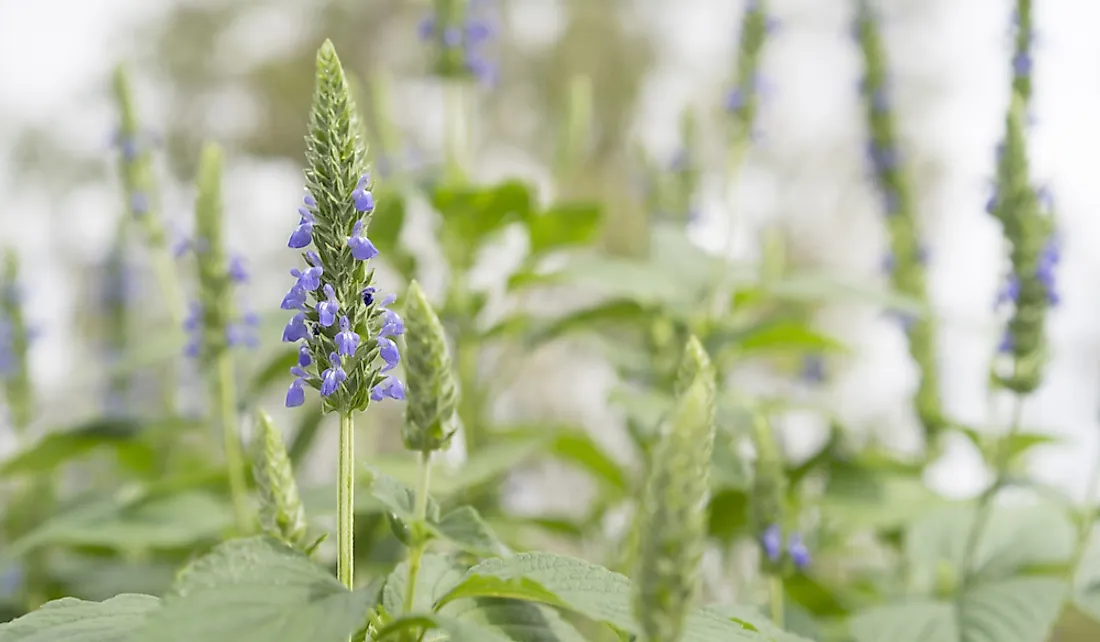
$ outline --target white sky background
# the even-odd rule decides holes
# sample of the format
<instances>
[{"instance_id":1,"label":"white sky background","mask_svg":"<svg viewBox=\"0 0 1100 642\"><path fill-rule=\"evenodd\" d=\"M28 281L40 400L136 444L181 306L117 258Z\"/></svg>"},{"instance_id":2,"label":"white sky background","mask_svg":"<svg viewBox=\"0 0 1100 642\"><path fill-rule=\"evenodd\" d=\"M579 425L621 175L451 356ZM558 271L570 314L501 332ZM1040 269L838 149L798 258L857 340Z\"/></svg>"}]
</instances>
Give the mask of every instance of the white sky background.
<instances>
[{"instance_id":1,"label":"white sky background","mask_svg":"<svg viewBox=\"0 0 1100 642\"><path fill-rule=\"evenodd\" d=\"M999 230L983 210L1008 89L1009 0L933 0L913 17L891 11L886 17L895 68L902 128L914 156L941 174L935 190L920 196L933 258L930 283L938 307L949 322L942 332L943 390L952 415L963 421L984 425L986 363L996 341L991 306L1002 264ZM1059 280L1063 303L1048 325L1054 353L1046 384L1026 406L1025 423L1066 437L1066 446L1046 448L1034 461L1039 475L1079 495L1090 463L1097 457L1100 374L1100 299L1096 295L1100 258L1100 219L1093 210L1100 200L1095 155L1100 146L1100 39L1095 36L1100 4L1069 0L1037 1L1036 123L1031 136L1035 177L1054 187L1065 244ZM763 160L750 167L734 199L746 230L779 217L792 223L819 260L846 274L872 279L885 242L870 192L847 189L862 170L862 130L854 98L859 58L847 34L851 3L840 0L773 0L771 6L784 25L767 52L766 73L774 89L765 107ZM29 268L46 287L31 298L32 314L48 321L45 331L55 336L69 332L74 285L50 257L60 250L79 252L109 237L112 217L80 215L78 207L105 213L113 209L113 185L61 197L77 218L69 229L51 229L44 214L58 202L11 182L6 154L22 124L50 122L74 148L90 152L104 145L111 108L85 99L128 46L127 20L163 10L164 4L147 0L0 0L0 187L7 205L0 209L0 245L17 239ZM639 133L655 150L671 152L680 108L716 99L728 67L741 3L721 0L642 0L644 21L662 34L659 62L645 88L639 112ZM900 333L872 313L846 310L825 317L826 325L859 347L860 354L833 389L840 412L863 431L908 420L903 411L911 376ZM258 213L293 201L298 193L294 167L249 165L231 171L227 184ZM71 341L47 339L36 347L38 374L46 387L59 387L74 364ZM981 476L965 447L935 476L937 485L956 492L973 490ZM710 186L701 238L725 238L726 207L721 188ZM552 29L543 0L517 0L517 19L529 14ZM931 96L912 95L930 78L942 85ZM740 251L750 251L748 234L741 235ZM143 107L155 119L156 103Z\"/></svg>"}]
</instances>

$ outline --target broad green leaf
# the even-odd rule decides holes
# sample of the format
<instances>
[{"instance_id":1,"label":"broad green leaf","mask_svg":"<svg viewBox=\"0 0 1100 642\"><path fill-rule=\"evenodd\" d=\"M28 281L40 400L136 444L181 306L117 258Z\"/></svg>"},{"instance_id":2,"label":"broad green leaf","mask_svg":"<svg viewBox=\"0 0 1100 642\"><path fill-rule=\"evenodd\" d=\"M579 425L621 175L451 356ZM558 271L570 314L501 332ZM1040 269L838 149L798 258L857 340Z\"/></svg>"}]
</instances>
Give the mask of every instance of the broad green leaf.
<instances>
[{"instance_id":1,"label":"broad green leaf","mask_svg":"<svg viewBox=\"0 0 1100 642\"><path fill-rule=\"evenodd\" d=\"M1065 563L1072 553L1076 537L1073 525L1060 507L1045 503L1032 506L997 507L992 510L972 562L972 569L977 577L988 580L1010 577L1033 568L1049 567ZM974 504L944 506L911 525L906 534L906 553L912 573L913 587L919 591L930 591L941 578L936 578L943 564L954 570L954 575L961 576L963 556L975 517Z\"/></svg>"},{"instance_id":2,"label":"broad green leaf","mask_svg":"<svg viewBox=\"0 0 1100 642\"><path fill-rule=\"evenodd\" d=\"M366 612L374 606L378 591L367 590L348 591L325 569L298 552L271 538L256 537L226 542L193 563L180 574L174 593L165 598L162 610L150 620L137 639L147 642L272 642L344 642L363 625Z\"/></svg>"},{"instance_id":3,"label":"broad green leaf","mask_svg":"<svg viewBox=\"0 0 1100 642\"><path fill-rule=\"evenodd\" d=\"M424 638L422 642L488 642L515 642L492 628L482 626L476 623L459 621L448 617L436 614L416 614L400 617L379 631L378 640L399 640L401 632L422 629L441 631L445 633L445 637L430 634Z\"/></svg>"},{"instance_id":4,"label":"broad green leaf","mask_svg":"<svg viewBox=\"0 0 1100 642\"><path fill-rule=\"evenodd\" d=\"M946 500L932 492L921 479L911 475L878 471L854 464L830 467L829 485L821 502L821 509L824 517L848 533L869 529L892 529L906 525L945 504Z\"/></svg>"},{"instance_id":5,"label":"broad green leaf","mask_svg":"<svg viewBox=\"0 0 1100 642\"><path fill-rule=\"evenodd\" d=\"M532 205L532 199L528 186L518 181L507 181L496 186L486 187L473 187L466 185L445 185L437 187L431 194L431 204L442 217L444 249L450 263L456 267L467 268L471 266L479 247L493 234L501 230L511 222L529 217Z\"/></svg>"},{"instance_id":6,"label":"broad green leaf","mask_svg":"<svg viewBox=\"0 0 1100 642\"><path fill-rule=\"evenodd\" d=\"M430 533L466 551L477 555L486 556L505 554L508 550L473 507L461 507L441 517L439 505L429 496L427 514L427 528ZM396 517L407 524L415 522L415 507L416 491L390 476L374 470L370 488L370 493Z\"/></svg>"},{"instance_id":7,"label":"broad green leaf","mask_svg":"<svg viewBox=\"0 0 1100 642\"><path fill-rule=\"evenodd\" d=\"M779 281L763 283L756 286L766 295L780 299L807 302L848 303L870 304L914 315L923 315L929 313L926 304L907 296L860 283L826 275L795 275Z\"/></svg>"},{"instance_id":8,"label":"broad green leaf","mask_svg":"<svg viewBox=\"0 0 1100 642\"><path fill-rule=\"evenodd\" d=\"M810 642L808 639L785 631L776 626L771 619L755 608L727 605L710 605L702 608L701 613L734 621L749 631L759 632L775 642Z\"/></svg>"},{"instance_id":9,"label":"broad green leaf","mask_svg":"<svg viewBox=\"0 0 1100 642\"><path fill-rule=\"evenodd\" d=\"M508 558L487 560L470 569L461 583L437 601L437 608L460 599L485 597L520 599L568 609L595 621L608 623L620 630L637 635L639 631L633 616L633 588L628 578L605 568L578 559L546 553L522 553ZM712 642L716 640L765 640L764 636L747 630L738 623L701 609L689 617L683 642Z\"/></svg>"},{"instance_id":10,"label":"broad green leaf","mask_svg":"<svg viewBox=\"0 0 1100 642\"><path fill-rule=\"evenodd\" d=\"M741 356L766 352L803 352L808 350L820 352L834 352L846 350L843 343L810 327L803 323L787 320L779 320L766 322L738 333L729 338L727 349L735 351Z\"/></svg>"},{"instance_id":11,"label":"broad green leaf","mask_svg":"<svg viewBox=\"0 0 1100 642\"><path fill-rule=\"evenodd\" d=\"M530 254L537 255L564 247L581 245L594 241L597 235L602 213L599 203L562 203L540 213L533 213L524 220L528 230L530 241Z\"/></svg>"},{"instance_id":12,"label":"broad green leaf","mask_svg":"<svg viewBox=\"0 0 1100 642\"><path fill-rule=\"evenodd\" d=\"M462 506L446 514L437 522L429 522L428 528L434 535L459 547L463 550L485 557L507 554L508 550L476 510L469 506Z\"/></svg>"},{"instance_id":13,"label":"broad green leaf","mask_svg":"<svg viewBox=\"0 0 1100 642\"><path fill-rule=\"evenodd\" d=\"M80 457L99 447L110 446L133 439L140 431L142 426L138 421L122 419L101 419L70 429L49 432L36 442L7 459L0 467L0 477L49 472L64 462Z\"/></svg>"},{"instance_id":14,"label":"broad green leaf","mask_svg":"<svg viewBox=\"0 0 1100 642\"><path fill-rule=\"evenodd\" d=\"M1058 578L1018 577L977 585L967 591L957 604L943 601L919 600L872 609L853 617L850 627L856 642L929 642L1044 642L1062 612L1067 586Z\"/></svg>"},{"instance_id":15,"label":"broad green leaf","mask_svg":"<svg viewBox=\"0 0 1100 642\"><path fill-rule=\"evenodd\" d=\"M460 622L480 625L502 634L514 642L586 642L585 638L553 608L537 604L514 600L485 598L463 602L461 606L467 608L459 611L456 617Z\"/></svg>"},{"instance_id":16,"label":"broad green leaf","mask_svg":"<svg viewBox=\"0 0 1100 642\"><path fill-rule=\"evenodd\" d=\"M91 602L70 598L65 598L47 603L39 609L11 622L0 624L0 642L127 642L146 621L148 616L158 608L160 599L148 595L122 594L102 602Z\"/></svg>"},{"instance_id":17,"label":"broad green leaf","mask_svg":"<svg viewBox=\"0 0 1100 642\"><path fill-rule=\"evenodd\" d=\"M981 430L961 425L953 426L972 442L982 455L983 459L988 463L994 462L999 455L999 448L1008 447L1008 463L1013 463L1022 455L1038 446L1055 444L1061 441L1056 436L1028 430L1021 430L1010 436L998 434L994 432Z\"/></svg>"},{"instance_id":18,"label":"broad green leaf","mask_svg":"<svg viewBox=\"0 0 1100 642\"><path fill-rule=\"evenodd\" d=\"M22 538L5 547L0 553L0 565L43 545L96 546L117 550L169 549L188 546L203 540L215 539L232 524L231 509L223 498L201 491L188 491L150 497L138 488L107 498L86 499L59 513Z\"/></svg>"},{"instance_id":19,"label":"broad green leaf","mask_svg":"<svg viewBox=\"0 0 1100 642\"><path fill-rule=\"evenodd\" d=\"M1076 572L1075 605L1084 613L1096 621L1100 623L1100 532L1094 527L1087 547ZM1084 519L1095 519L1095 514L1087 514Z\"/></svg>"},{"instance_id":20,"label":"broad green leaf","mask_svg":"<svg viewBox=\"0 0 1100 642\"><path fill-rule=\"evenodd\" d=\"M150 595L161 595L170 589L177 573L179 564L170 561L154 559L134 560L73 553L51 559L50 570L53 579L67 588L67 592L88 600L103 601L122 593L137 592Z\"/></svg>"},{"instance_id":21,"label":"broad green leaf","mask_svg":"<svg viewBox=\"0 0 1100 642\"><path fill-rule=\"evenodd\" d=\"M461 582L465 571L452 557L437 554L425 553L422 558L414 595L413 606L413 613L426 613L435 612L434 604ZM407 561L402 561L387 577L382 592L382 603L387 613L396 616L405 614L404 604L409 569ZM450 614L452 610L444 610L443 614Z\"/></svg>"}]
</instances>

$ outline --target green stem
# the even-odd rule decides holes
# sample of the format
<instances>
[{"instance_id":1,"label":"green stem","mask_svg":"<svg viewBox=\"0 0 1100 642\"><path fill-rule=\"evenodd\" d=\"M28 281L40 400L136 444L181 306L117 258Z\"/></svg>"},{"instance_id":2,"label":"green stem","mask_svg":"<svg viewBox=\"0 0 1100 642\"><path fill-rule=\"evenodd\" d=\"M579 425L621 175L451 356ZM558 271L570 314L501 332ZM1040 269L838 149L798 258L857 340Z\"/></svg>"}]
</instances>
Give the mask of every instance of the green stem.
<instances>
[{"instance_id":1,"label":"green stem","mask_svg":"<svg viewBox=\"0 0 1100 642\"><path fill-rule=\"evenodd\" d=\"M354 579L354 486L355 479L354 458L354 420L351 411L340 413L339 467L338 478L338 531L337 535L338 557L338 580L349 589L353 589Z\"/></svg>"},{"instance_id":2,"label":"green stem","mask_svg":"<svg viewBox=\"0 0 1100 642\"><path fill-rule=\"evenodd\" d=\"M780 628L784 628L784 594L783 579L777 574L769 576L769 586L771 614L774 623Z\"/></svg>"},{"instance_id":3,"label":"green stem","mask_svg":"<svg viewBox=\"0 0 1100 642\"><path fill-rule=\"evenodd\" d=\"M1024 397L1018 393L1014 397L1010 427L1008 431L997 443L994 460L995 474L994 482L978 499L975 516L964 551L961 564L962 581L960 585L963 588L967 587L972 578L972 568L981 538L992 515L993 499L1006 482L1012 452L1011 445L1012 440L1020 430L1021 418Z\"/></svg>"},{"instance_id":4,"label":"green stem","mask_svg":"<svg viewBox=\"0 0 1100 642\"><path fill-rule=\"evenodd\" d=\"M251 522L247 499L247 485L244 472L244 459L238 431L237 404L233 362L230 352L226 349L218 358L216 387L222 427L223 442L230 488L238 532L243 535L251 531Z\"/></svg>"},{"instance_id":5,"label":"green stem","mask_svg":"<svg viewBox=\"0 0 1100 642\"><path fill-rule=\"evenodd\" d=\"M1087 550L1090 538L1098 515L1095 507L1098 493L1100 493L1100 456L1094 460L1090 474L1085 497L1085 506L1079 531L1077 545L1069 569L1071 580L1075 579L1080 569L1081 563Z\"/></svg>"},{"instance_id":6,"label":"green stem","mask_svg":"<svg viewBox=\"0 0 1100 642\"><path fill-rule=\"evenodd\" d=\"M724 316L722 310L726 305L725 300L732 296L732 287L730 283L730 272L729 265L736 241L736 209L731 201L729 224L722 254L715 264L715 274L710 295L707 301L707 309L709 313ZM748 137L741 134L732 146L728 159L727 173L731 181L736 181L748 148Z\"/></svg>"},{"instance_id":7,"label":"green stem","mask_svg":"<svg viewBox=\"0 0 1100 642\"><path fill-rule=\"evenodd\" d=\"M404 600L403 614L411 614L414 604L416 583L425 545L422 531L427 517L427 509L430 481L430 451L421 451L419 461L419 478L416 497L413 531L413 539L409 551L408 575Z\"/></svg>"}]
</instances>

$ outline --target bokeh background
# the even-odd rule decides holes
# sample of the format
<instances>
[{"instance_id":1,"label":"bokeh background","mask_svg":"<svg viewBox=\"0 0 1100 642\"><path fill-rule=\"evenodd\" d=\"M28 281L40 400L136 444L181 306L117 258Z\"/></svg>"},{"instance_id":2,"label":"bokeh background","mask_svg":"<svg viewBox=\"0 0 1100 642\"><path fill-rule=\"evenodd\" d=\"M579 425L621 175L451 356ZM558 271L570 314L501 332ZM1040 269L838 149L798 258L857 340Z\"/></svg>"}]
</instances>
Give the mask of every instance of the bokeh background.
<instances>
[{"instance_id":1,"label":"bokeh background","mask_svg":"<svg viewBox=\"0 0 1100 642\"><path fill-rule=\"evenodd\" d=\"M284 246L300 193L304 127L311 92L313 55L323 38L332 38L346 66L362 79L389 78L389 107L405 141L404 160L412 165L439 162L443 147L443 98L416 26L428 6L411 0L0 0L0 245L16 247L23 262L29 314L40 330L32 358L47 424L59 424L96 411L103 363L86 339L95 333L94 293L121 207L110 141L116 118L110 95L110 70L124 60L133 70L143 121L164 140L159 170L165 215L184 235L190 227L193 174L202 140L218 140L227 151L226 202L229 245L248 259L254 278L247 297L257 310L274 311L295 258ZM510 0L501 3L502 31L494 53L501 66L497 86L478 90L471 118L471 175L484 181L513 176L535 181L548 199L553 188L603 200L609 209L605 246L626 254L636 248L643 222L632 151L637 144L668 163L679 147L678 121L685 109L695 110L704 134L719 121L735 55L742 2L730 0ZM1002 0L883 0L883 22L897 89L899 123L931 254L929 291L943 322L939 350L947 415L965 423L986 427L1000 423L986 401L988 363L1002 327L992 305L1006 264L1000 228L984 211L1009 88L1009 3ZM761 134L736 185L717 170L703 176L701 216L690 233L708 251L721 252L732 225L737 259L756 259L761 229L780 231L789 243L789 260L802 266L877 284L886 240L863 160L865 134L858 101L859 56L849 32L853 6L844 1L772 0L771 11L782 22L765 50ZM1034 175L1055 193L1065 255L1058 276L1062 302L1047 325L1053 352L1044 386L1025 404L1024 425L1059 436L1060 442L1036 451L1034 474L1080 499L1100 441L1100 297L1095 296L1100 220L1093 211L1100 198L1093 158L1100 144L1100 84L1093 73L1100 47L1094 31L1100 5L1056 0L1036 3L1035 106L1031 135ZM853 428L908 448L917 428L908 402L915 380L901 331L870 306L824 308L820 326L855 348L853 355L830 364L830 378L815 393ZM606 400L613 373L598 355L565 341L532 355L494 401L501 417L547 415L584 423L614 452L620 415ZM550 162L570 80L580 73L592 80L595 133L587 167L574 184L552 187ZM988 480L971 445L960 439L929 476L929 484L950 495L972 495ZM546 470L520 473L510 498L520 508L570 507L583 484L540 483ZM793 413L781 423L791 449L808 453L826 437L823 418ZM430 255L434 240L425 215L414 210L403 240L415 251ZM507 244L484 267L486 283L492 283L492 261L511 261ZM425 285L437 294L445 284L428 263ZM778 385L763 376L745 380L746 389ZM152 281L137 285L154 306L157 295ZM265 329L264 345L277 344L279 327ZM330 476L326 462L317 462L315 475Z\"/></svg>"}]
</instances>

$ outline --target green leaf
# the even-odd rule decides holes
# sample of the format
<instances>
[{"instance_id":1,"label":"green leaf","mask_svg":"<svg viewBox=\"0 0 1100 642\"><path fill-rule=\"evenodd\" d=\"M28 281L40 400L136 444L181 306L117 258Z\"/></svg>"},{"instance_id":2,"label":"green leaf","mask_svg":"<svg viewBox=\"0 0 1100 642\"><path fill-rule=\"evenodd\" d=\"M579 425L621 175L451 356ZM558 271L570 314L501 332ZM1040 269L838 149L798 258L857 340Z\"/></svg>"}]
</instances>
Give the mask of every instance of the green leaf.
<instances>
[{"instance_id":1,"label":"green leaf","mask_svg":"<svg viewBox=\"0 0 1100 642\"><path fill-rule=\"evenodd\" d=\"M933 600L914 600L907 603L876 608L862 613L852 619L850 627L856 642L928 642L1044 642L1062 612L1067 587L1063 581L1053 578L1019 577L977 585L966 592L958 604Z\"/></svg>"},{"instance_id":2,"label":"green leaf","mask_svg":"<svg viewBox=\"0 0 1100 642\"><path fill-rule=\"evenodd\" d=\"M494 630L477 624L464 622L436 614L421 614L417 613L399 618L382 629L378 636L378 640L390 640L399 639L400 632L421 629L429 629L442 631L446 633L446 638L429 636L425 637L423 642L489 642L515 642Z\"/></svg>"},{"instance_id":3,"label":"green leaf","mask_svg":"<svg viewBox=\"0 0 1100 642\"><path fill-rule=\"evenodd\" d=\"M5 547L0 554L0 563L19 557L38 547L48 545L94 546L117 550L169 549L189 546L199 541L216 538L232 524L231 510L224 499L203 491L188 491L151 497L139 490L129 494L122 493L114 497L79 501L72 508L56 515L25 536Z\"/></svg>"},{"instance_id":4,"label":"green leaf","mask_svg":"<svg viewBox=\"0 0 1100 642\"><path fill-rule=\"evenodd\" d=\"M102 602L89 602L72 598L65 598L49 602L39 609L16 620L0 625L0 642L127 642L145 622L150 613L154 612L160 603L158 598L146 595L122 594Z\"/></svg>"},{"instance_id":5,"label":"green leaf","mask_svg":"<svg viewBox=\"0 0 1100 642\"><path fill-rule=\"evenodd\" d=\"M413 613L429 613L435 611L434 606L437 601L460 583L464 575L464 570L452 557L429 553L423 555L414 594ZM405 614L404 603L409 569L407 561L403 561L388 575L382 593L382 603L387 613L394 616Z\"/></svg>"},{"instance_id":6,"label":"green leaf","mask_svg":"<svg viewBox=\"0 0 1100 642\"><path fill-rule=\"evenodd\" d=\"M458 267L467 268L471 266L479 247L493 234L501 230L511 222L529 217L532 205L532 199L528 186L518 181L507 181L499 185L485 188L466 185L445 185L437 187L431 194L431 205L441 214L444 230L442 236L448 261Z\"/></svg>"},{"instance_id":7,"label":"green leaf","mask_svg":"<svg viewBox=\"0 0 1100 642\"><path fill-rule=\"evenodd\" d=\"M1048 503L1029 506L997 507L992 510L976 550L973 568L977 577L986 580L1008 578L1026 570L1064 564L1072 554L1076 537L1073 525L1061 507ZM919 591L932 591L942 580L943 568L951 568L955 576L961 576L963 555L975 516L974 504L944 506L911 525L906 534L906 553L914 587Z\"/></svg>"},{"instance_id":8,"label":"green leaf","mask_svg":"<svg viewBox=\"0 0 1100 642\"><path fill-rule=\"evenodd\" d=\"M469 506L463 506L446 514L437 522L428 522L428 530L437 537L456 545L462 550L486 557L507 554L509 551L475 509Z\"/></svg>"},{"instance_id":9,"label":"green leaf","mask_svg":"<svg viewBox=\"0 0 1100 642\"><path fill-rule=\"evenodd\" d=\"M621 332L626 325L637 325L640 329L649 319L647 308L639 302L631 299L615 299L567 314L542 325L533 332L528 340L533 345L538 345L558 338L575 331L584 332L598 331L602 328L614 331Z\"/></svg>"},{"instance_id":10,"label":"green leaf","mask_svg":"<svg viewBox=\"0 0 1100 642\"><path fill-rule=\"evenodd\" d=\"M731 338L728 348L735 350L741 355L778 351L789 352L803 352L808 350L818 352L829 352L842 351L846 349L843 343L827 335L816 331L811 327L803 323L787 320L780 320L759 324Z\"/></svg>"},{"instance_id":11,"label":"green leaf","mask_svg":"<svg viewBox=\"0 0 1100 642\"><path fill-rule=\"evenodd\" d=\"M894 292L839 278L823 275L794 275L783 280L761 284L757 286L763 294L779 299L806 302L853 303L875 305L910 314L923 315L928 313L927 305L910 297Z\"/></svg>"},{"instance_id":12,"label":"green leaf","mask_svg":"<svg viewBox=\"0 0 1100 642\"><path fill-rule=\"evenodd\" d=\"M540 603L570 610L598 622L605 622L620 630L638 635L639 631L632 614L633 587L627 577L579 559L545 553L522 553L508 558L487 560L470 569L462 581L436 602L436 607L440 608L460 599L485 597L517 599ZM737 623L704 610L699 610L689 616L683 642L702 642L747 640L760 641L766 638L743 627Z\"/></svg>"},{"instance_id":13,"label":"green leaf","mask_svg":"<svg viewBox=\"0 0 1100 642\"><path fill-rule=\"evenodd\" d=\"M554 609L538 604L513 600L484 598L465 602L469 608L460 612L457 618L464 623L481 625L493 631L498 632L513 642L587 642L584 637Z\"/></svg>"},{"instance_id":14,"label":"green leaf","mask_svg":"<svg viewBox=\"0 0 1100 642\"><path fill-rule=\"evenodd\" d=\"M462 550L481 556L504 555L508 550L476 510L471 507L461 507L441 517L439 505L429 496L426 527L431 534L456 546ZM399 519L406 524L415 523L415 490L390 476L374 469L370 489L371 494Z\"/></svg>"},{"instance_id":15,"label":"green leaf","mask_svg":"<svg viewBox=\"0 0 1100 642\"><path fill-rule=\"evenodd\" d=\"M1003 435L962 425L953 426L971 441L979 451L986 462L991 463L996 460L999 448L1008 447L1008 462L1013 463L1022 455L1036 447L1058 443L1060 439L1055 436L1034 431L1022 430L1010 435Z\"/></svg>"},{"instance_id":16,"label":"green leaf","mask_svg":"<svg viewBox=\"0 0 1100 642\"><path fill-rule=\"evenodd\" d=\"M602 212L599 203L564 203L553 206L544 212L528 216L525 220L530 240L530 254L540 255L552 250L570 246L583 245L593 241L598 235Z\"/></svg>"},{"instance_id":17,"label":"green leaf","mask_svg":"<svg viewBox=\"0 0 1100 642\"><path fill-rule=\"evenodd\" d=\"M278 382L285 382L288 370L297 364L298 352L297 348L281 348L268 358L253 374L242 397L242 405L251 406L266 393L269 388Z\"/></svg>"},{"instance_id":18,"label":"green leaf","mask_svg":"<svg viewBox=\"0 0 1100 642\"><path fill-rule=\"evenodd\" d=\"M255 537L226 542L192 564L180 574L174 594L167 597L160 612L154 616L138 638L144 642L272 642L344 642L362 626L367 611L374 606L378 591L364 590L348 591L325 569L317 565L302 554L271 538Z\"/></svg>"},{"instance_id":19,"label":"green leaf","mask_svg":"<svg viewBox=\"0 0 1100 642\"><path fill-rule=\"evenodd\" d=\"M763 633L768 639L778 642L810 642L808 639L785 631L776 626L768 617L755 608L727 605L710 605L703 608L701 612L714 616L727 619L738 624L747 630Z\"/></svg>"}]
</instances>

